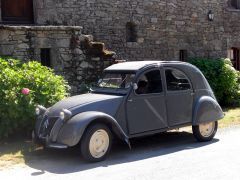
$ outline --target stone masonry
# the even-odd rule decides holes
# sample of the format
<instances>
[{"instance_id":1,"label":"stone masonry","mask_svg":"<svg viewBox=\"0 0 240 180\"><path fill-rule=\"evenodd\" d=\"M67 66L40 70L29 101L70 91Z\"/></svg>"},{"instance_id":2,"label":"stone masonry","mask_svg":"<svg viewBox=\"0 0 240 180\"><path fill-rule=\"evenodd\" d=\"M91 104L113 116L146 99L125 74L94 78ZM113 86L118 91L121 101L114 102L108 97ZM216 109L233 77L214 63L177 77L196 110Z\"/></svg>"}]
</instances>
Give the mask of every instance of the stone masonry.
<instances>
[{"instance_id":1,"label":"stone masonry","mask_svg":"<svg viewBox=\"0 0 240 180\"><path fill-rule=\"evenodd\" d=\"M34 5L35 15L35 23L43 25L53 24L62 25L79 25L83 26L83 33L88 34L94 34L95 40L103 42L111 49L116 52L119 58L130 60L159 59L166 60L179 60L179 50L187 50L190 57L226 57L228 48L235 47L240 48L240 10L233 8L230 4L230 0L133 0L40 0L36 0ZM126 22L132 22L136 24L137 36L137 42L126 42ZM208 21L208 12L211 10L214 14L214 21Z\"/></svg>"},{"instance_id":2,"label":"stone masonry","mask_svg":"<svg viewBox=\"0 0 240 180\"><path fill-rule=\"evenodd\" d=\"M71 86L71 93L75 94L81 91L82 83L88 83L96 80L101 73L103 69L113 63L113 52L102 49L99 51L88 53L94 49L92 44L99 44L103 49L104 44L100 43L92 42L93 38L91 35L82 35L82 27L78 26L0 26L0 55L11 56L25 61L32 60L40 60L40 50L43 48L47 48L51 49L51 67L53 67L56 73L64 76Z\"/></svg>"},{"instance_id":3,"label":"stone masonry","mask_svg":"<svg viewBox=\"0 0 240 180\"><path fill-rule=\"evenodd\" d=\"M7 55L19 58L25 60L33 59L40 60L40 52L42 48L47 48L51 49L51 60L52 66L58 74L63 74L70 83L72 87L72 92L76 93L80 91L82 82L90 82L96 79L99 75L103 68L112 63L115 58L129 60L144 60L148 59L155 60L179 60L180 54L180 50L187 52L187 57L210 57L214 58L223 57L228 57L230 48L236 48L240 51L240 9L233 8L230 0L133 0L33 0L34 24L26 26L21 24L15 25L5 25L0 16L0 23L3 24L0 28L0 55ZM135 28L133 41L129 42L127 24L132 23ZM208 12L214 13L214 18L211 22L208 18ZM116 53L116 55L111 51L106 50L105 45ZM0 2L0 13L1 15L1 0Z\"/></svg>"}]
</instances>

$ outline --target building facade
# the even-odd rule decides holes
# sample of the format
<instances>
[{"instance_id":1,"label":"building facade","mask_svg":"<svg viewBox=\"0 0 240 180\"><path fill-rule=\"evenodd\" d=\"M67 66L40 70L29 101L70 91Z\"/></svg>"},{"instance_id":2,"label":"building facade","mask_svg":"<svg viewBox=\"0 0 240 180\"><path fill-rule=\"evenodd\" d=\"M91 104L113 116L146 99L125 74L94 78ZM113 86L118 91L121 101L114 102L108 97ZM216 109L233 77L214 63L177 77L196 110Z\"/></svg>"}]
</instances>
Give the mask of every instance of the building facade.
<instances>
[{"instance_id":1,"label":"building facade","mask_svg":"<svg viewBox=\"0 0 240 180\"><path fill-rule=\"evenodd\" d=\"M182 0L121 0L26 0L1 0L1 17L0 22L11 23L24 23L42 25L53 25L82 26L84 34L93 34L96 40L104 42L112 49L117 52L120 58L126 58L130 60L137 59L152 59L177 60L182 56L226 57L228 49L240 47L240 4L240 0L190 0L186 1ZM213 14L213 21L208 18L209 12ZM20 2L22 7L18 7ZM130 36L136 36L131 38Z\"/></svg>"},{"instance_id":2,"label":"building facade","mask_svg":"<svg viewBox=\"0 0 240 180\"><path fill-rule=\"evenodd\" d=\"M178 60L185 61L190 57L207 57L212 58L227 57L231 58L236 69L240 70L240 0L36 0L0 0L0 23L4 25L11 24L17 25L44 26L82 26L81 34L92 34L95 41L105 42L107 48L116 52L119 59L134 60L158 59L163 60ZM7 47L2 45L2 49ZM4 54L3 49L0 53Z\"/></svg>"}]
</instances>

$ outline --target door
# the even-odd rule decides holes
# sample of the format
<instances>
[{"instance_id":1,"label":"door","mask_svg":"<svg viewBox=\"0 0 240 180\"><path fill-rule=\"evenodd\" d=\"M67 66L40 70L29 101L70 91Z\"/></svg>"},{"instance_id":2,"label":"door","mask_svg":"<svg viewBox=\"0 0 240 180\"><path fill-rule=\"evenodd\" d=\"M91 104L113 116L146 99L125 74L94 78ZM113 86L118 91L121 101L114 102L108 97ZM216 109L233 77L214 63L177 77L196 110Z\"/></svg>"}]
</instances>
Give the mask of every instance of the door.
<instances>
[{"instance_id":1,"label":"door","mask_svg":"<svg viewBox=\"0 0 240 180\"><path fill-rule=\"evenodd\" d=\"M2 20L7 22L18 23L33 23L33 1L31 0L1 0L2 10Z\"/></svg>"},{"instance_id":2,"label":"door","mask_svg":"<svg viewBox=\"0 0 240 180\"><path fill-rule=\"evenodd\" d=\"M127 101L127 113L129 132L131 134L135 134L153 130L155 130L167 127L166 111L165 102L165 97L163 92L161 75L159 69L155 69L153 70L147 71L140 75L137 81L138 88L131 93Z\"/></svg>"},{"instance_id":3,"label":"door","mask_svg":"<svg viewBox=\"0 0 240 180\"><path fill-rule=\"evenodd\" d=\"M166 103L167 111L168 123L170 127L178 125L192 122L192 116L193 96L193 92L192 87L190 81L185 74L181 71L177 69L169 68L165 68L165 72L166 94Z\"/></svg>"}]
</instances>

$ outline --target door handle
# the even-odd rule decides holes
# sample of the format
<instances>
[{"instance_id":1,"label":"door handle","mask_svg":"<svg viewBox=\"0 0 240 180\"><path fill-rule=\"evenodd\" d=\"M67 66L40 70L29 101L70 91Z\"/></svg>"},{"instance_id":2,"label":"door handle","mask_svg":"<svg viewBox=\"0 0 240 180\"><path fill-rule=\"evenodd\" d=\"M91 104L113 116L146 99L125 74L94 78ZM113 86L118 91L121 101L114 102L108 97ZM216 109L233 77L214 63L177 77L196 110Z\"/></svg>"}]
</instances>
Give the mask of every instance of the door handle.
<instances>
[{"instance_id":1,"label":"door handle","mask_svg":"<svg viewBox=\"0 0 240 180\"><path fill-rule=\"evenodd\" d=\"M191 95L192 96L196 93L192 92Z\"/></svg>"},{"instance_id":2,"label":"door handle","mask_svg":"<svg viewBox=\"0 0 240 180\"><path fill-rule=\"evenodd\" d=\"M128 102L132 102L133 100L132 99L128 99Z\"/></svg>"}]
</instances>

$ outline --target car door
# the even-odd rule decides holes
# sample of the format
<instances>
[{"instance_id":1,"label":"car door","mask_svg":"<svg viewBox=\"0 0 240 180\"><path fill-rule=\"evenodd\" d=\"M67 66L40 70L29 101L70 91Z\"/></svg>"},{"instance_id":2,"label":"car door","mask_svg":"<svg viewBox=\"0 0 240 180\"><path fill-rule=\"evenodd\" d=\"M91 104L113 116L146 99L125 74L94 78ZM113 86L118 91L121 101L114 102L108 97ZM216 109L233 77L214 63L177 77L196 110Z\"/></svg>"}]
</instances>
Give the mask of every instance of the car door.
<instances>
[{"instance_id":1,"label":"car door","mask_svg":"<svg viewBox=\"0 0 240 180\"><path fill-rule=\"evenodd\" d=\"M167 109L168 125L171 127L176 126L182 124L190 123L192 120L192 113L193 99L193 95L194 95L191 83L189 79L185 73L178 69L165 67L164 70L165 81L166 87L166 105Z\"/></svg>"},{"instance_id":2,"label":"car door","mask_svg":"<svg viewBox=\"0 0 240 180\"><path fill-rule=\"evenodd\" d=\"M158 68L146 71L140 75L137 79L137 83L138 87L137 89L132 91L127 100L127 105L126 109L128 122L129 134L135 134L153 130L155 130L167 127L166 109L165 102L165 98L162 86L162 80L160 72Z\"/></svg>"}]
</instances>

